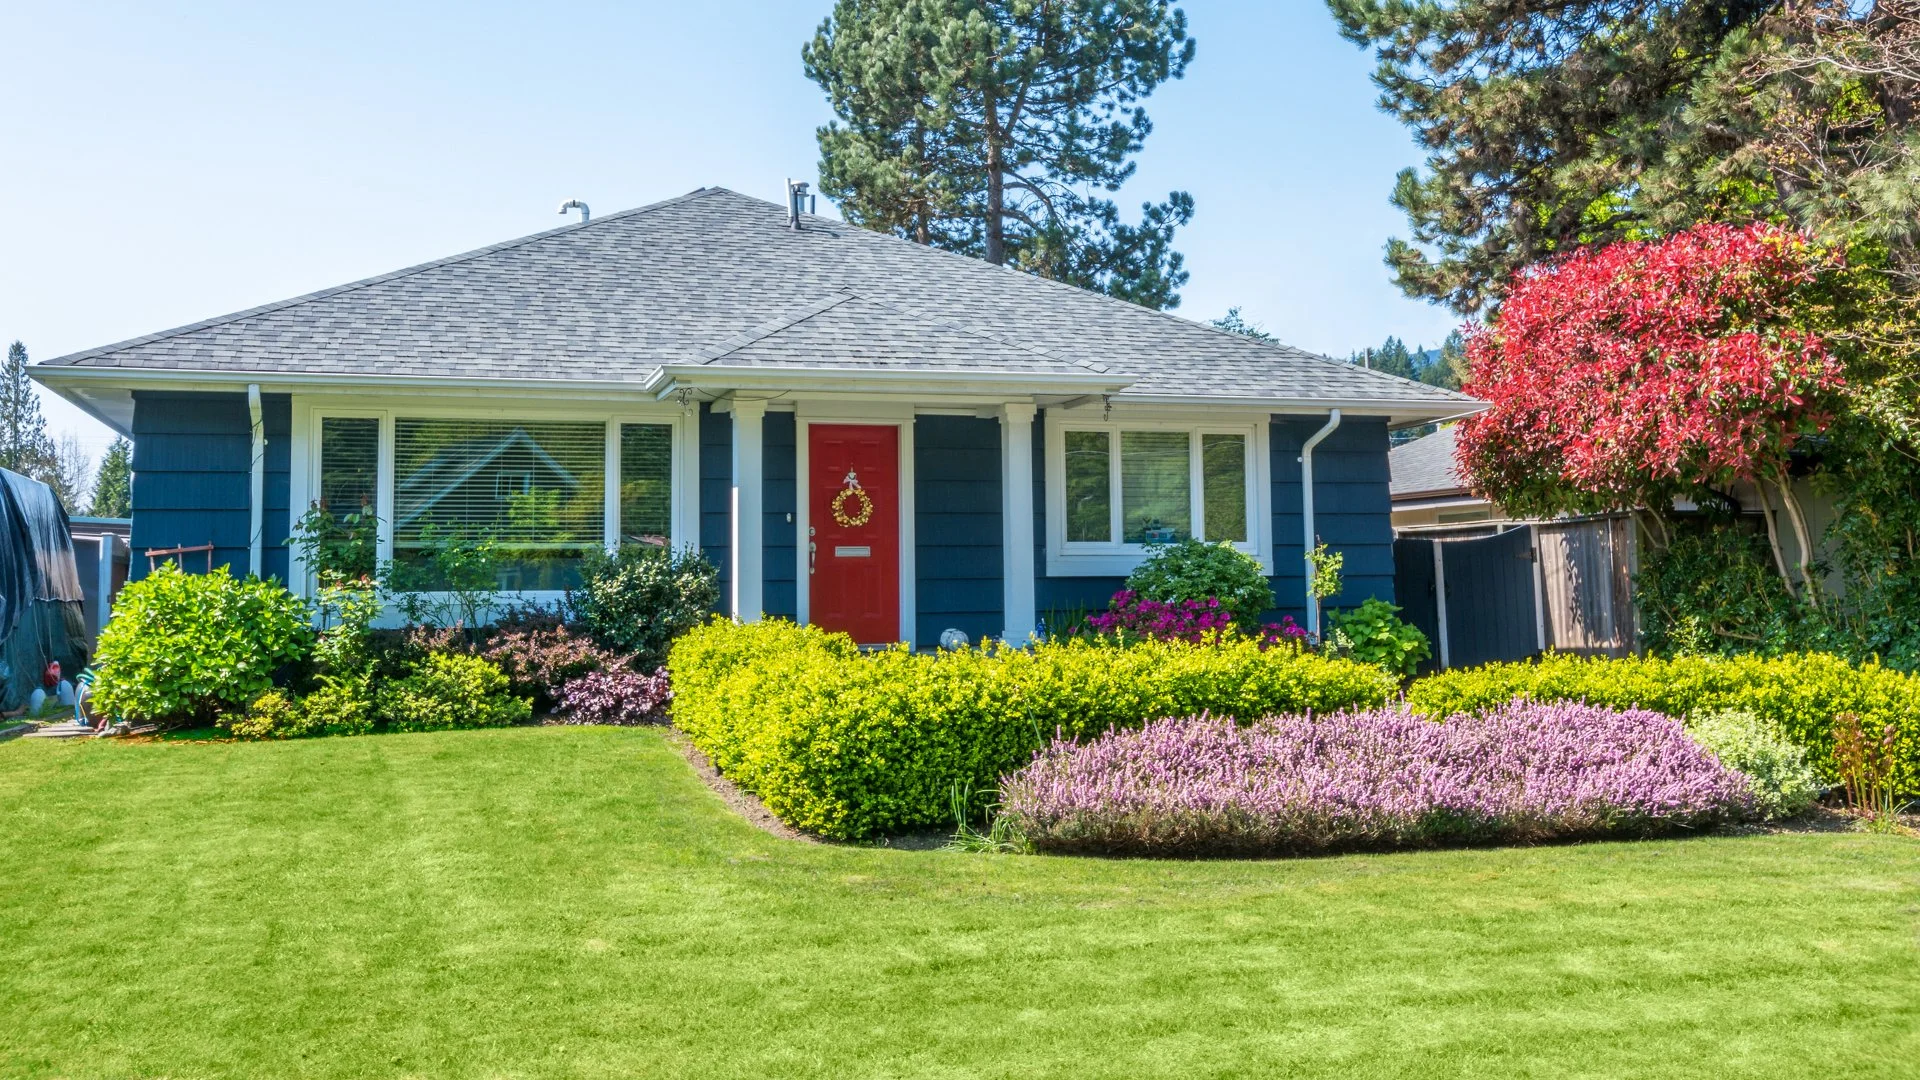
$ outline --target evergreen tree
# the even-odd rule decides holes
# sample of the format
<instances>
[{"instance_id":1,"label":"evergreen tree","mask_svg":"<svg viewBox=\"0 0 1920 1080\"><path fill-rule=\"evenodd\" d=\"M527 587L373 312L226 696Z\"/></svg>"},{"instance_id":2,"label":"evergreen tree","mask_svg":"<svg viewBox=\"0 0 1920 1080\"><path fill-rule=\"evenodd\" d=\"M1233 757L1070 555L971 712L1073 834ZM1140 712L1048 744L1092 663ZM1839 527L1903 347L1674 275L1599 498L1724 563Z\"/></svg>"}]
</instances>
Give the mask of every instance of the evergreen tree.
<instances>
[{"instance_id":1,"label":"evergreen tree","mask_svg":"<svg viewBox=\"0 0 1920 1080\"><path fill-rule=\"evenodd\" d=\"M840 0L802 53L806 74L825 90L838 119L819 130L821 188L853 223L1159 308L1178 306L1178 290L1189 277L1171 239L1194 213L1191 197L1176 190L1164 202L1144 204L1139 224L1125 223L1111 198L1131 175L1151 124L1140 102L1162 83L1182 76L1195 51L1183 12L1160 0Z\"/></svg>"},{"instance_id":2,"label":"evergreen tree","mask_svg":"<svg viewBox=\"0 0 1920 1080\"><path fill-rule=\"evenodd\" d=\"M1468 364L1464 335L1456 329L1447 338L1439 350L1429 353L1424 350L1418 369L1418 377L1421 382L1447 389L1459 390L1465 381Z\"/></svg>"},{"instance_id":3,"label":"evergreen tree","mask_svg":"<svg viewBox=\"0 0 1920 1080\"><path fill-rule=\"evenodd\" d=\"M1242 309L1237 306L1230 308L1224 317L1210 321L1210 326L1267 343L1276 343L1276 339L1264 330L1260 324L1249 322L1242 317Z\"/></svg>"},{"instance_id":4,"label":"evergreen tree","mask_svg":"<svg viewBox=\"0 0 1920 1080\"><path fill-rule=\"evenodd\" d=\"M1352 354L1348 361L1376 370L1408 379L1416 379L1417 371L1413 355L1401 340L1390 335L1381 346Z\"/></svg>"},{"instance_id":5,"label":"evergreen tree","mask_svg":"<svg viewBox=\"0 0 1920 1080\"><path fill-rule=\"evenodd\" d=\"M131 517L131 443L122 437L114 441L103 456L94 484L89 514L98 517Z\"/></svg>"},{"instance_id":6,"label":"evergreen tree","mask_svg":"<svg viewBox=\"0 0 1920 1080\"><path fill-rule=\"evenodd\" d=\"M28 354L22 342L14 341L9 348L4 368L0 370L0 466L39 479L56 470L55 448L47 433L37 396L27 372Z\"/></svg>"},{"instance_id":7,"label":"evergreen tree","mask_svg":"<svg viewBox=\"0 0 1920 1080\"><path fill-rule=\"evenodd\" d=\"M1692 90L1730 38L1753 28L1780 0L1327 0L1343 36L1376 52L1381 107L1412 127L1429 153L1426 172L1402 171L1391 198L1409 216L1413 241L1390 240L1387 259L1404 291L1472 313L1498 297L1514 270L1570 246L1634 236L1648 220L1634 197L1686 118Z\"/></svg>"}]
</instances>

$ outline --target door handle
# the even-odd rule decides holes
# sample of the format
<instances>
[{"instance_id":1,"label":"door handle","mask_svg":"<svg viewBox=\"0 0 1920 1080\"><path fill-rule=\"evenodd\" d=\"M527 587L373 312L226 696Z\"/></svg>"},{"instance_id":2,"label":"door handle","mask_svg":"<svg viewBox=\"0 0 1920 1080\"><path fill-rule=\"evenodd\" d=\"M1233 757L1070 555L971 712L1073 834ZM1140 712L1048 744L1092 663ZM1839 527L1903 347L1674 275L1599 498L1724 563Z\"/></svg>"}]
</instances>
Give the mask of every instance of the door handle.
<instances>
[{"instance_id":1,"label":"door handle","mask_svg":"<svg viewBox=\"0 0 1920 1080\"><path fill-rule=\"evenodd\" d=\"M815 574L815 567L817 552L817 543L810 541L808 546L809 564L809 576Z\"/></svg>"}]
</instances>

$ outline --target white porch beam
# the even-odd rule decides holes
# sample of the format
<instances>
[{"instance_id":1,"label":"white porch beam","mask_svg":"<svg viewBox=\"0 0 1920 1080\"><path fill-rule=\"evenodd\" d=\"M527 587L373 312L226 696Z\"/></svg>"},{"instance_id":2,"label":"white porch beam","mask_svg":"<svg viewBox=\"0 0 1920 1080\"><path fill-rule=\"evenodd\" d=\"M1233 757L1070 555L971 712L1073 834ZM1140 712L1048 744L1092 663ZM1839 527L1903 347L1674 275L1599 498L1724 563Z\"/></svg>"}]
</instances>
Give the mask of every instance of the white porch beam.
<instances>
[{"instance_id":1,"label":"white porch beam","mask_svg":"<svg viewBox=\"0 0 1920 1080\"><path fill-rule=\"evenodd\" d=\"M1037 408L1032 403L1008 403L1000 409L1003 507L1003 584L1004 640L1015 645L1026 644L1036 627L1033 483L1033 426Z\"/></svg>"},{"instance_id":2,"label":"white porch beam","mask_svg":"<svg viewBox=\"0 0 1920 1080\"><path fill-rule=\"evenodd\" d=\"M766 401L734 399L732 411L732 483L730 565L731 587L731 614L739 622L757 622L763 613L763 505L764 481L763 422L767 408Z\"/></svg>"}]
</instances>

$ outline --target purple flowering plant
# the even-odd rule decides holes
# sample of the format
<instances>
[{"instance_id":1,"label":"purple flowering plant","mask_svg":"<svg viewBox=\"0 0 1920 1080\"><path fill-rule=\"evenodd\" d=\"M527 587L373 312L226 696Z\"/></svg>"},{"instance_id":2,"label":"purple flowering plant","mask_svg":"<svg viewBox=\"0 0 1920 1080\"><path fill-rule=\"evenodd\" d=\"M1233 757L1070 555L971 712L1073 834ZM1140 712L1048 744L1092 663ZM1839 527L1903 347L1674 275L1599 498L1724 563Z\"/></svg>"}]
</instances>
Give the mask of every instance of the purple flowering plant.
<instances>
[{"instance_id":1,"label":"purple flowering plant","mask_svg":"<svg viewBox=\"0 0 1920 1080\"><path fill-rule=\"evenodd\" d=\"M1122 640L1148 638L1183 641L1197 644L1216 643L1240 633L1242 628L1224 601L1218 597L1171 601L1151 600L1132 590L1122 589L1112 597L1107 611L1087 616L1086 625L1097 634ZM1302 646L1308 644L1306 631L1295 623L1291 616L1284 616L1280 622L1263 624L1254 636L1265 646Z\"/></svg>"},{"instance_id":2,"label":"purple flowering plant","mask_svg":"<svg viewBox=\"0 0 1920 1080\"><path fill-rule=\"evenodd\" d=\"M673 695L667 670L661 667L649 675L622 668L588 672L572 679L558 689L554 718L567 724L590 725L636 725L656 722L664 718L662 711Z\"/></svg>"},{"instance_id":3,"label":"purple flowering plant","mask_svg":"<svg viewBox=\"0 0 1920 1080\"><path fill-rule=\"evenodd\" d=\"M1754 806L1747 779L1695 744L1676 720L1654 712L1517 701L1481 716L1460 716L1438 723L1394 709L1311 716L1273 716L1243 727L1229 718L1162 719L1138 729L1112 731L1082 744L1059 737L1029 764L1001 781L1001 812L1037 850L1154 856L1279 855L1476 843L1520 843L1697 830L1748 815Z\"/></svg>"}]
</instances>

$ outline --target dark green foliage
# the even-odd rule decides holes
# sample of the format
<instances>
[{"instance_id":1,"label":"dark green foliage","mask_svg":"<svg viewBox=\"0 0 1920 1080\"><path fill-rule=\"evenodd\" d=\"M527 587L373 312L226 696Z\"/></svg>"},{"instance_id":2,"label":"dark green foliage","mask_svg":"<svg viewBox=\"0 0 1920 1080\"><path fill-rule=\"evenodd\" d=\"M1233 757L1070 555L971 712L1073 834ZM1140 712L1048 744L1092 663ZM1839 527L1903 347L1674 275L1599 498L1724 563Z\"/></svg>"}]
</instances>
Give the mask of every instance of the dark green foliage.
<instances>
[{"instance_id":1,"label":"dark green foliage","mask_svg":"<svg viewBox=\"0 0 1920 1080\"><path fill-rule=\"evenodd\" d=\"M1646 227L1646 211L1634 202L1647 171L1661 162L1692 98L1692 89L1728 41L1777 5L1772 0L1327 0L1343 36L1376 52L1381 107L1413 128L1428 153L1425 172L1408 169L1399 175L1391 199L1409 215L1413 241L1391 240L1386 258L1403 290L1473 313L1497 298L1512 271L1571 245L1633 237Z\"/></svg>"},{"instance_id":2,"label":"dark green foliage","mask_svg":"<svg viewBox=\"0 0 1920 1080\"><path fill-rule=\"evenodd\" d=\"M124 438L117 438L104 454L96 476L88 514L97 517L122 518L131 517L132 444Z\"/></svg>"},{"instance_id":3,"label":"dark green foliage","mask_svg":"<svg viewBox=\"0 0 1920 1080\"><path fill-rule=\"evenodd\" d=\"M1218 329L1268 343L1276 343L1276 338L1265 331L1261 325L1247 321L1242 315L1242 309L1236 306L1229 308L1225 316L1211 321L1210 325Z\"/></svg>"},{"instance_id":4,"label":"dark green foliage","mask_svg":"<svg viewBox=\"0 0 1920 1080\"><path fill-rule=\"evenodd\" d=\"M1770 658L1756 656L1604 659L1551 654L1538 661L1494 664L1444 672L1414 681L1407 695L1413 709L1433 717L1484 711L1523 696L1536 701L1579 701L1616 708L1645 707L1685 720L1723 710L1744 710L1768 722L1785 738L1806 751L1809 763L1833 778L1833 721L1841 713L1856 713L1877 733L1886 723L1897 726L1898 786L1903 791L1920 792L1920 679L1871 663L1855 665L1827 653L1802 653Z\"/></svg>"},{"instance_id":5,"label":"dark green foliage","mask_svg":"<svg viewBox=\"0 0 1920 1080\"><path fill-rule=\"evenodd\" d=\"M855 838L892 830L941 824L953 819L953 791L987 792L1056 733L1087 735L1160 717L1210 713L1251 719L1267 714L1380 706L1394 693L1394 680L1375 667L1284 648L1263 649L1250 638L1205 645L1150 640L1122 647L1081 641L1051 642L1022 650L990 647L915 654L902 649L863 655L849 637L775 620L743 625L717 620L686 635L675 645L670 663L675 721L722 772L761 797L775 814L796 827L834 838Z\"/></svg>"},{"instance_id":6,"label":"dark green foliage","mask_svg":"<svg viewBox=\"0 0 1920 1080\"><path fill-rule=\"evenodd\" d=\"M1351 354L1348 359L1351 363L1430 385L1457 390L1463 383L1466 372L1465 340L1458 330L1450 334L1439 350L1420 347L1409 349L1401 339L1390 335L1380 346Z\"/></svg>"},{"instance_id":7,"label":"dark green foliage","mask_svg":"<svg viewBox=\"0 0 1920 1080\"><path fill-rule=\"evenodd\" d=\"M1809 621L1818 615L1789 594L1773 563L1765 536L1739 520L1707 519L1672 524L1672 538L1664 548L1651 544L1642 546L1641 569L1634 581L1634 594L1639 611L1642 645L1652 653L1663 656L1710 653L1727 655L1752 651L1774 654L1807 648Z\"/></svg>"},{"instance_id":8,"label":"dark green foliage","mask_svg":"<svg viewBox=\"0 0 1920 1080\"><path fill-rule=\"evenodd\" d=\"M1402 678L1410 678L1431 654L1428 640L1422 631L1398 617L1399 607L1378 598L1369 598L1358 608L1328 612L1327 619L1330 628L1329 639L1337 635L1345 654L1356 660L1377 665Z\"/></svg>"},{"instance_id":9,"label":"dark green foliage","mask_svg":"<svg viewBox=\"0 0 1920 1080\"><path fill-rule=\"evenodd\" d=\"M436 653L429 655L414 673L378 687L375 698L375 715L383 727L395 731L417 731L496 727L525 722L531 715L531 700L509 694L507 678L498 668L481 658L459 653Z\"/></svg>"},{"instance_id":10,"label":"dark green foliage","mask_svg":"<svg viewBox=\"0 0 1920 1080\"><path fill-rule=\"evenodd\" d=\"M1023 269L1155 308L1173 307L1188 276L1171 244L1173 231L1190 221L1194 204L1184 191L1144 206L1139 224L1124 223L1114 202L1097 194L1121 189L1152 126L1140 102L1165 80L1181 78L1194 53L1183 13L1162 0L1076 0L1039 4L1018 0L839 0L803 53L806 75L824 89L837 120L819 130L821 188L855 224Z\"/></svg>"},{"instance_id":11,"label":"dark green foliage","mask_svg":"<svg viewBox=\"0 0 1920 1080\"><path fill-rule=\"evenodd\" d=\"M175 725L210 723L223 714L243 709L272 687L276 671L306 658L313 644L311 607L274 581L236 580L224 565L207 574L189 574L165 562L146 578L128 584L115 601L113 618L100 637L95 660L98 673L91 700L99 710L117 717Z\"/></svg>"},{"instance_id":12,"label":"dark green foliage","mask_svg":"<svg viewBox=\"0 0 1920 1080\"><path fill-rule=\"evenodd\" d=\"M48 434L35 390L27 372L29 356L22 342L14 341L9 347L4 367L0 369L0 466L41 480L56 469L56 449Z\"/></svg>"},{"instance_id":13,"label":"dark green foliage","mask_svg":"<svg viewBox=\"0 0 1920 1080\"><path fill-rule=\"evenodd\" d=\"M1273 607L1273 591L1260 562L1226 542L1211 543L1191 538L1177 543L1154 547L1146 560L1127 578L1126 587L1145 599L1169 604L1218 598L1242 628L1251 630L1259 625L1260 615Z\"/></svg>"},{"instance_id":14,"label":"dark green foliage","mask_svg":"<svg viewBox=\"0 0 1920 1080\"><path fill-rule=\"evenodd\" d=\"M672 640L701 623L718 602L718 572L696 548L673 552L645 545L623 545L615 555L594 552L583 565L583 585L568 595L568 610L600 646L632 655L635 671L649 671L665 663Z\"/></svg>"}]
</instances>

